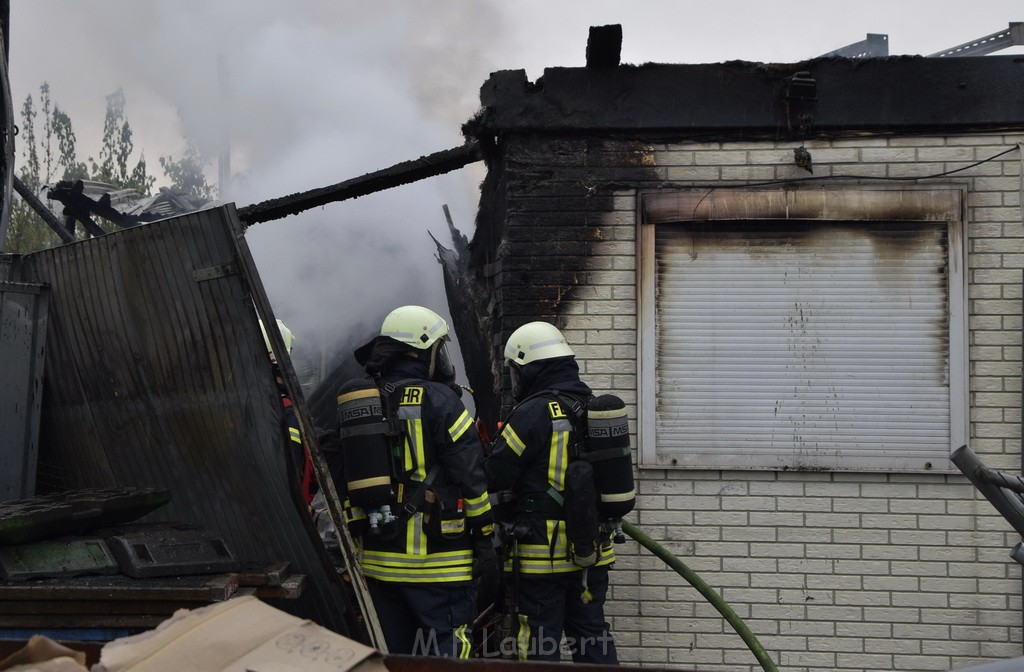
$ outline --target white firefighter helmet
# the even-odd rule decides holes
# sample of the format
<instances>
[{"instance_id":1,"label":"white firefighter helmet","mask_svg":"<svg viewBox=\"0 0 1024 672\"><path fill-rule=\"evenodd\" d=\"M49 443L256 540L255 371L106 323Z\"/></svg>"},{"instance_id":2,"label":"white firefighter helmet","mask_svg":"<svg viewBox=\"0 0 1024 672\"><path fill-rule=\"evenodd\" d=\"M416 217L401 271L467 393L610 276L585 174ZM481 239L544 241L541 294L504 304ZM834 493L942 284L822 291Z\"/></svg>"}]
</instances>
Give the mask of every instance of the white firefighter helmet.
<instances>
[{"instance_id":1,"label":"white firefighter helmet","mask_svg":"<svg viewBox=\"0 0 1024 672\"><path fill-rule=\"evenodd\" d=\"M282 319L277 319L276 321L287 351L290 355L294 340L292 332ZM270 356L272 361L276 362L276 358L273 352L270 341L263 322L262 319L258 321L267 351Z\"/></svg>"},{"instance_id":2,"label":"white firefighter helmet","mask_svg":"<svg viewBox=\"0 0 1024 672\"><path fill-rule=\"evenodd\" d=\"M521 366L537 361L574 355L561 332L552 324L541 321L534 321L526 324L515 330L509 338L504 351L504 356L507 361Z\"/></svg>"},{"instance_id":3,"label":"white firefighter helmet","mask_svg":"<svg viewBox=\"0 0 1024 672\"><path fill-rule=\"evenodd\" d=\"M408 305L397 308L387 315L382 324L380 335L388 337L419 350L427 350L436 342L446 337L449 332L448 324L440 315L424 307L413 305Z\"/></svg>"}]
</instances>

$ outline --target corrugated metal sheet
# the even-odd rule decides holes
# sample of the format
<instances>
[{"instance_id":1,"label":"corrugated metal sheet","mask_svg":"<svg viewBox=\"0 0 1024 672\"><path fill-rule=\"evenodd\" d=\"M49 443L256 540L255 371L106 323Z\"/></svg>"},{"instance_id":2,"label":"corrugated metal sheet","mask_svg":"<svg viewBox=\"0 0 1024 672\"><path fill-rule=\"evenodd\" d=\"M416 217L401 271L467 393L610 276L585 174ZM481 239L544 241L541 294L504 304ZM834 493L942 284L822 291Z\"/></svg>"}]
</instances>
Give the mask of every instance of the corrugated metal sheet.
<instances>
[{"instance_id":1,"label":"corrugated metal sheet","mask_svg":"<svg viewBox=\"0 0 1024 672\"><path fill-rule=\"evenodd\" d=\"M43 392L44 345L46 340L48 293L46 288L38 284L18 283L0 280L0 501L10 501L34 496L40 414Z\"/></svg>"},{"instance_id":2,"label":"corrugated metal sheet","mask_svg":"<svg viewBox=\"0 0 1024 672\"><path fill-rule=\"evenodd\" d=\"M40 491L106 487L149 487L170 489L173 501L145 519L199 524L224 535L238 558L263 561L290 560L294 572L307 574L311 583L299 601L283 600L277 606L341 632L346 631L343 595L332 581L314 532L290 496L280 402L253 306L253 288L259 279L245 276L239 256L248 252L236 243L242 232L232 205L133 228L25 256L24 277L51 285L49 345L46 358L46 394L43 411L44 430L40 448Z\"/></svg>"},{"instance_id":3,"label":"corrugated metal sheet","mask_svg":"<svg viewBox=\"0 0 1024 672\"><path fill-rule=\"evenodd\" d=\"M657 235L657 429L659 458L672 458L677 465L699 467L900 470L947 469L950 446L950 339L946 223L878 224L775 222L770 224L725 222L658 227Z\"/></svg>"}]
</instances>

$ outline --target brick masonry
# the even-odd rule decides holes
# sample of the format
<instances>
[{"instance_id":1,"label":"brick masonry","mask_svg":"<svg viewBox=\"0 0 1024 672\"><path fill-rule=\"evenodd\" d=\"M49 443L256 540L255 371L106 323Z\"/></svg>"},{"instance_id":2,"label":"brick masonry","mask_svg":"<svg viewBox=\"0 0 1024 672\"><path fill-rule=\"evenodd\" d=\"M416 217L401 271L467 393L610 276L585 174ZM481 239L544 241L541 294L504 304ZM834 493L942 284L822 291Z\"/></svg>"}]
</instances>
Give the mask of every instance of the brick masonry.
<instances>
[{"instance_id":1,"label":"brick masonry","mask_svg":"<svg viewBox=\"0 0 1024 672\"><path fill-rule=\"evenodd\" d=\"M638 508L629 518L672 551L718 591L758 637L780 669L787 671L947 670L1022 654L1021 568L1008 555L1018 537L992 506L959 474L810 473L646 470L637 472ZM636 188L648 186L693 186L808 177L791 159L797 143L715 142L643 145L639 162L632 142L629 166L643 165L651 172L651 185L609 185L613 209L602 214L584 285L564 312L566 337L577 349L585 378L598 390L618 392L628 402L635 431L637 389ZM1024 228L1020 204L1021 154L1016 151L944 177L903 183L966 186L969 286L970 444L989 467L1011 471L1021 470L1021 313ZM755 658L719 614L681 578L631 540L620 548L607 609L623 662L716 671L760 670ZM879 138L807 141L816 176L844 176L854 185L858 176L898 178L929 176L989 159L1024 140L1020 136L978 135L957 137ZM594 212L579 213L594 226Z\"/></svg>"}]
</instances>

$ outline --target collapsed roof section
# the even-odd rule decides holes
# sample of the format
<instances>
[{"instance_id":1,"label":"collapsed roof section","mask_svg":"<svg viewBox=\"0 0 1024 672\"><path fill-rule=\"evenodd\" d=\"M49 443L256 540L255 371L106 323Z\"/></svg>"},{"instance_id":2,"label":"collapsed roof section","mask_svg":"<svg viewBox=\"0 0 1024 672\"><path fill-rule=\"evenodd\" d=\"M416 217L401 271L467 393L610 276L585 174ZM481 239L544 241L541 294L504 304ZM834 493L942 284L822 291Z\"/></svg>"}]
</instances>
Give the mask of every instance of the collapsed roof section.
<instances>
[{"instance_id":1,"label":"collapsed roof section","mask_svg":"<svg viewBox=\"0 0 1024 672\"><path fill-rule=\"evenodd\" d=\"M63 204L64 228L73 235L77 224L81 223L90 235L101 235L106 232L94 221L93 216L99 216L120 228L124 228L188 213L218 205L215 201L195 198L181 191L163 187L154 195L147 196L133 189L121 189L106 183L89 180L59 181L47 190L47 197Z\"/></svg>"}]
</instances>

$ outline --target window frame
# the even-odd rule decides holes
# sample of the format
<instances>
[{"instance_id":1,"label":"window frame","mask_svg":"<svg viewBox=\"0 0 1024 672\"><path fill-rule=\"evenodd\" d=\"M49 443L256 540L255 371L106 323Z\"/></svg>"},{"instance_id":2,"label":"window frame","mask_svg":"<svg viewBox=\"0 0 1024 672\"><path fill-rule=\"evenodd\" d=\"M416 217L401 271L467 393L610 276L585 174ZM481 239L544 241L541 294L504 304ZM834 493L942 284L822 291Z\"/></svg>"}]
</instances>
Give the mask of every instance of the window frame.
<instances>
[{"instance_id":1,"label":"window frame","mask_svg":"<svg viewBox=\"0 0 1024 672\"><path fill-rule=\"evenodd\" d=\"M748 220L770 223L797 220L831 222L946 222L947 227L949 336L950 452L967 443L969 434L969 371L965 187L956 185L934 187L845 184L819 188L740 188L702 187L637 192L637 247L637 278L638 464L641 468L777 470L776 466L730 463L728 454L704 464L678 464L676 459L658 455L656 424L657 402L655 373L658 337L656 317L657 295L657 272L656 227L681 223ZM926 469L896 468L835 467L834 471L906 471L912 473L958 473L948 458Z\"/></svg>"}]
</instances>

